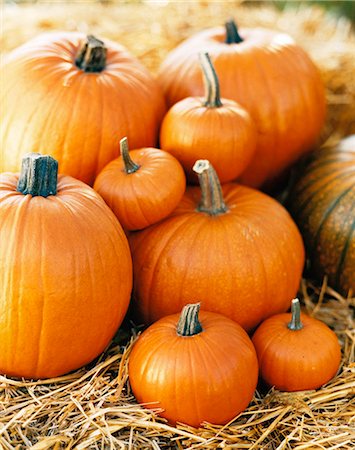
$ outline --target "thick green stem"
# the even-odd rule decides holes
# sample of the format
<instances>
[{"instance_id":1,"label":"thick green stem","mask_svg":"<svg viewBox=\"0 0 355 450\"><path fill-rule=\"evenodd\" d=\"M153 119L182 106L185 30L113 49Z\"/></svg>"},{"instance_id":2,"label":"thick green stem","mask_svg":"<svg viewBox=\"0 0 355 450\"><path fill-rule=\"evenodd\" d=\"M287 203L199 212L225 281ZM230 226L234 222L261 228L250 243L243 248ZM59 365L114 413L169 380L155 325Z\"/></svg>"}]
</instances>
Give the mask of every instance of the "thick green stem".
<instances>
[{"instance_id":1,"label":"thick green stem","mask_svg":"<svg viewBox=\"0 0 355 450\"><path fill-rule=\"evenodd\" d=\"M201 52L199 56L204 78L206 100L205 101L204 106L211 108L214 108L222 106L222 103L220 97L220 92L219 81L215 70L210 58L209 54Z\"/></svg>"},{"instance_id":2,"label":"thick green stem","mask_svg":"<svg viewBox=\"0 0 355 450\"><path fill-rule=\"evenodd\" d=\"M201 199L197 209L198 211L206 213L210 215L216 215L224 213L228 210L223 198L222 188L218 177L213 167L208 160L197 160L193 167L193 171L198 174L201 191Z\"/></svg>"},{"instance_id":3,"label":"thick green stem","mask_svg":"<svg viewBox=\"0 0 355 450\"><path fill-rule=\"evenodd\" d=\"M184 307L181 313L179 321L177 325L177 331L178 335L183 336L192 336L201 333L203 330L200 322L198 316L200 308L200 303L194 304L189 304Z\"/></svg>"},{"instance_id":4,"label":"thick green stem","mask_svg":"<svg viewBox=\"0 0 355 450\"><path fill-rule=\"evenodd\" d=\"M288 324L289 329L294 331L299 330L303 328L303 325L300 319L300 311L301 313L299 298L298 300L297 298L292 300L291 309L291 320Z\"/></svg>"},{"instance_id":5,"label":"thick green stem","mask_svg":"<svg viewBox=\"0 0 355 450\"><path fill-rule=\"evenodd\" d=\"M17 191L18 191L25 195L29 194L33 196L39 196L46 197L57 193L58 162L50 156L37 153L31 153L23 156L21 171L17 186Z\"/></svg>"},{"instance_id":6,"label":"thick green stem","mask_svg":"<svg viewBox=\"0 0 355 450\"><path fill-rule=\"evenodd\" d=\"M75 60L76 66L85 72L101 72L105 68L106 64L106 59L107 49L102 41L98 39L91 35L88 35L86 39L82 44L77 55Z\"/></svg>"},{"instance_id":7,"label":"thick green stem","mask_svg":"<svg viewBox=\"0 0 355 450\"><path fill-rule=\"evenodd\" d=\"M133 161L130 156L129 152L128 141L127 137L125 137L120 140L120 149L121 155L123 159L125 168L125 172L128 174L131 174L137 171L140 167L140 166Z\"/></svg>"},{"instance_id":8,"label":"thick green stem","mask_svg":"<svg viewBox=\"0 0 355 450\"><path fill-rule=\"evenodd\" d=\"M239 34L237 26L234 20L232 19L225 23L226 33L226 38L225 43L229 44L233 44L235 43L237 44L243 42L243 40Z\"/></svg>"}]
</instances>

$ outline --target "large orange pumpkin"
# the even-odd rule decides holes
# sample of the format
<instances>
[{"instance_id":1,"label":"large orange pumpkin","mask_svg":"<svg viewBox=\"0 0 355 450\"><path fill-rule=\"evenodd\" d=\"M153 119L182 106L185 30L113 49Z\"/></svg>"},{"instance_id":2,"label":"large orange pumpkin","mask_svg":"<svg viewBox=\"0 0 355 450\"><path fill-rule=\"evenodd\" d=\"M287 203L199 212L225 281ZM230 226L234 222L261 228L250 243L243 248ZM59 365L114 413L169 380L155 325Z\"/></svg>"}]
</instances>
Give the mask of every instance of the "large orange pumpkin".
<instances>
[{"instance_id":1,"label":"large orange pumpkin","mask_svg":"<svg viewBox=\"0 0 355 450\"><path fill-rule=\"evenodd\" d=\"M33 154L25 158L21 174L3 173L0 177L0 372L13 376L32 378L44 378L60 375L77 368L89 362L104 350L122 321L129 303L132 281L132 266L128 243L123 231L114 215L98 194L86 184L71 177L60 175L57 182L57 163L52 157Z\"/></svg>"},{"instance_id":2,"label":"large orange pumpkin","mask_svg":"<svg viewBox=\"0 0 355 450\"><path fill-rule=\"evenodd\" d=\"M58 160L62 173L71 175L92 185L96 175L108 162L118 156L117 141L127 135L133 148L157 145L158 130L165 108L163 96L156 82L142 65L123 46L105 39L104 42L78 32L57 32L42 35L15 49L5 60L0 79L1 105L1 128L0 171L17 171L24 153L36 151L51 155Z\"/></svg>"},{"instance_id":3,"label":"large orange pumpkin","mask_svg":"<svg viewBox=\"0 0 355 450\"><path fill-rule=\"evenodd\" d=\"M202 51L209 53L219 77L220 87L224 97L237 101L250 113L256 124L258 131L257 149L251 162L240 179L243 183L256 187L276 178L302 154L310 150L317 141L325 118L325 92L320 73L305 51L295 43L289 35L264 29L241 29L239 35L233 22L228 22L226 29L222 27L210 29L200 32L183 42L167 56L159 71L159 80L164 90L169 107L185 97L203 95L203 82L198 60L198 53Z\"/></svg>"},{"instance_id":4,"label":"large orange pumpkin","mask_svg":"<svg viewBox=\"0 0 355 450\"><path fill-rule=\"evenodd\" d=\"M257 352L260 368L260 375L267 384L280 390L292 392L304 390L317 389L334 377L339 367L341 359L341 350L336 334L321 321L300 313L299 299L293 299L291 313L279 314L269 318L258 327L252 339Z\"/></svg>"},{"instance_id":5,"label":"large orange pumpkin","mask_svg":"<svg viewBox=\"0 0 355 450\"><path fill-rule=\"evenodd\" d=\"M203 309L218 312L236 321L249 331L256 326L265 318L288 309L290 300L297 292L304 262L304 247L298 230L288 213L277 201L260 192L244 186L231 183L220 186L216 173L208 161L198 161L195 166L201 185L201 190L197 187L190 187L180 203L170 217L144 230L130 234L129 239L131 246L134 270L134 298L141 320L150 323L166 315L178 312L192 297L200 300Z\"/></svg>"},{"instance_id":6,"label":"large orange pumpkin","mask_svg":"<svg viewBox=\"0 0 355 450\"><path fill-rule=\"evenodd\" d=\"M309 155L299 167L298 174L290 191L287 205L300 229L304 239L312 273L320 280L327 274L329 285L347 295L351 292L355 295L355 134L344 139L335 147L323 148Z\"/></svg>"},{"instance_id":7,"label":"large orange pumpkin","mask_svg":"<svg viewBox=\"0 0 355 450\"><path fill-rule=\"evenodd\" d=\"M206 88L205 98L197 97L188 97L175 104L164 117L160 133L160 144L162 149L168 151L180 161L184 168L189 181L196 184L197 177L192 168L196 160L201 158L208 159L215 169L222 183L236 179L245 169L250 161L255 151L256 143L256 128L248 112L234 101L220 97L218 78L208 54L201 52L200 57Z\"/></svg>"},{"instance_id":8,"label":"large orange pumpkin","mask_svg":"<svg viewBox=\"0 0 355 450\"><path fill-rule=\"evenodd\" d=\"M198 318L199 304L185 306L181 314L176 314L163 318L144 331L135 344L129 359L129 377L133 392L139 402L151 408L162 408L161 416L166 418L171 423L181 422L198 428L205 421L215 424L226 424L247 407L253 396L256 387L258 375L258 366L255 350L246 332L236 323L222 315L203 311Z\"/></svg>"}]
</instances>

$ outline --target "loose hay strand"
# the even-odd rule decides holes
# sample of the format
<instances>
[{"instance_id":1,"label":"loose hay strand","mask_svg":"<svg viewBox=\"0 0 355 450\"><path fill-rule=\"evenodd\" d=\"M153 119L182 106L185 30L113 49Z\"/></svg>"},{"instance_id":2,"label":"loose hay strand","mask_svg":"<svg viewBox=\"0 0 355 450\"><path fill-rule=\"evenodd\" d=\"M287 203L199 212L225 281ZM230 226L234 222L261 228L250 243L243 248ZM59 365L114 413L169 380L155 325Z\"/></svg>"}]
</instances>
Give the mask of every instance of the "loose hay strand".
<instances>
[{"instance_id":1,"label":"loose hay strand","mask_svg":"<svg viewBox=\"0 0 355 450\"><path fill-rule=\"evenodd\" d=\"M266 450L297 449L353 449L355 445L355 344L354 318L355 297L345 298L327 286L326 279L320 288L309 280L302 282L299 295L305 311L328 324L336 333L342 346L343 355L341 368L338 375L320 390L295 393L282 393L275 390L257 392L248 408L235 420L224 426L206 424L198 430L182 425L173 428L155 414L157 410L145 409L136 403L131 393L128 378L127 361L137 333L132 329L132 338L121 346L114 342L96 362L88 367L62 377L36 381L15 380L0 375L0 447L8 450L33 449L37 450L84 449L170 449L261 448ZM205 2L191 2L151 3L110 5L92 4L41 5L20 7L13 4L4 6L3 32L0 38L1 47L5 53L40 32L56 29L80 30L120 41L135 53L152 72L156 72L158 66L169 50L195 31L222 23L233 14L241 25L275 27L283 31L290 32L318 63L327 86L329 113L324 137L328 139L328 144L334 143L345 133L355 132L354 36L349 22L328 17L320 8L306 8L280 13L268 7L246 9L238 1Z\"/></svg>"}]
</instances>

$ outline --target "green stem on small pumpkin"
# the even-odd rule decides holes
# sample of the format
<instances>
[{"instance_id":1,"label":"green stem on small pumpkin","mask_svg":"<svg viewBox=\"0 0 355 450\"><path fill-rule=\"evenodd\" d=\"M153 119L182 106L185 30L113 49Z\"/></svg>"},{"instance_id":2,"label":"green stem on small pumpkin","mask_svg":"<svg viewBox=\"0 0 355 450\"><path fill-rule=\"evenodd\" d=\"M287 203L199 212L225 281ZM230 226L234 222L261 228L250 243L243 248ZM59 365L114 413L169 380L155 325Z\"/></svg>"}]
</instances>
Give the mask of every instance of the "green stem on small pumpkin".
<instances>
[{"instance_id":1,"label":"green stem on small pumpkin","mask_svg":"<svg viewBox=\"0 0 355 450\"><path fill-rule=\"evenodd\" d=\"M106 65L106 61L107 49L102 41L98 39L91 35L88 35L86 39L82 44L80 48L76 57L75 62L76 66L85 72L100 72L104 69Z\"/></svg>"},{"instance_id":2,"label":"green stem on small pumpkin","mask_svg":"<svg viewBox=\"0 0 355 450\"><path fill-rule=\"evenodd\" d=\"M228 209L224 201L221 185L218 177L213 167L208 160L197 160L193 167L193 171L198 174L201 191L201 199L197 209L198 211L206 213L212 216L225 213Z\"/></svg>"},{"instance_id":3,"label":"green stem on small pumpkin","mask_svg":"<svg viewBox=\"0 0 355 450\"><path fill-rule=\"evenodd\" d=\"M291 309L291 320L288 324L289 329L294 331L299 330L303 328L303 325L300 319L300 303L298 298L292 300Z\"/></svg>"},{"instance_id":4,"label":"green stem on small pumpkin","mask_svg":"<svg viewBox=\"0 0 355 450\"><path fill-rule=\"evenodd\" d=\"M225 23L226 33L226 38L225 43L229 44L233 44L235 43L237 44L243 42L243 40L239 34L237 26L234 20L232 19Z\"/></svg>"},{"instance_id":5,"label":"green stem on small pumpkin","mask_svg":"<svg viewBox=\"0 0 355 450\"><path fill-rule=\"evenodd\" d=\"M55 159L48 155L42 155L38 153L29 153L23 157L21 171L17 186L17 191L25 195L29 194L33 196L38 196L47 197L51 195L56 195L57 191L58 163Z\"/></svg>"},{"instance_id":6,"label":"green stem on small pumpkin","mask_svg":"<svg viewBox=\"0 0 355 450\"><path fill-rule=\"evenodd\" d=\"M129 152L128 141L127 137L125 137L120 140L120 149L121 155L123 159L125 168L125 172L128 174L131 174L137 171L140 167L140 166L133 161L130 156Z\"/></svg>"},{"instance_id":7,"label":"green stem on small pumpkin","mask_svg":"<svg viewBox=\"0 0 355 450\"><path fill-rule=\"evenodd\" d=\"M206 99L203 105L210 108L222 107L222 103L220 97L220 92L219 81L215 70L209 55L208 53L200 52L199 56L204 78L205 90Z\"/></svg>"},{"instance_id":8,"label":"green stem on small pumpkin","mask_svg":"<svg viewBox=\"0 0 355 450\"><path fill-rule=\"evenodd\" d=\"M200 322L198 316L200 308L200 302L195 304L189 304L184 307L181 313L177 327L177 331L178 335L183 336L192 336L201 333L203 330Z\"/></svg>"}]
</instances>

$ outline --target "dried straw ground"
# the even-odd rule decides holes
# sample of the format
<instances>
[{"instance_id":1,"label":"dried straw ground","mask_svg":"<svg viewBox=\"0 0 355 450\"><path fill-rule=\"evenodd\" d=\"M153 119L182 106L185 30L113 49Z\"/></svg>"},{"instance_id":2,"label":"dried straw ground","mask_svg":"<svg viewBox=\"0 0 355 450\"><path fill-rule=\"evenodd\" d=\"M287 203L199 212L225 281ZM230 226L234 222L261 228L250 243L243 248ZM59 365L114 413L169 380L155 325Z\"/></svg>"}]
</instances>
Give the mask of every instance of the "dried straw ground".
<instances>
[{"instance_id":1,"label":"dried straw ground","mask_svg":"<svg viewBox=\"0 0 355 450\"><path fill-rule=\"evenodd\" d=\"M171 427L152 412L137 405L130 391L127 374L127 359L137 331L128 327L119 333L114 342L100 358L88 367L60 378L37 382L21 381L0 377L0 449L146 449L231 448L264 449L353 449L355 445L355 349L354 316L355 298L344 298L326 286L316 287L309 280L302 283L300 297L308 313L324 321L336 331L343 348L342 364L337 377L320 390L290 394L267 390L261 386L248 409L229 425L222 427L209 425L197 430L185 426ZM333 142L343 135L355 132L355 58L355 46L350 24L345 20L328 17L318 8L301 9L279 13L270 8L247 8L237 2L177 2L164 5L156 3L103 5L87 2L83 4L50 4L20 7L13 5L3 6L1 48L6 52L40 32L55 29L78 29L114 39L123 43L154 72L169 49L198 29L222 23L228 16L234 16L241 25L274 27L292 34L302 46L308 50L321 69L327 88L329 115L324 137Z\"/></svg>"}]
</instances>

